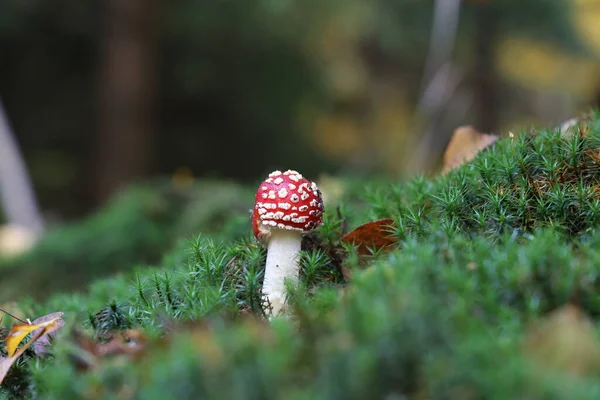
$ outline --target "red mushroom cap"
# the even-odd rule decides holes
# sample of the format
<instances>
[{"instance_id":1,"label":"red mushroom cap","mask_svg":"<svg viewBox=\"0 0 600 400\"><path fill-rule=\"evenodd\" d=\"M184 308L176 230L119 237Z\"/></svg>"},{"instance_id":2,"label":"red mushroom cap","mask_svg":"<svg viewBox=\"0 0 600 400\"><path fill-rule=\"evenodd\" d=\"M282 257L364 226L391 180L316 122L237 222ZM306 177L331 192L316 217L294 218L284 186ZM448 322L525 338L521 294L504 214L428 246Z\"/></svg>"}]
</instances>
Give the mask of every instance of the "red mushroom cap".
<instances>
[{"instance_id":1,"label":"red mushroom cap","mask_svg":"<svg viewBox=\"0 0 600 400\"><path fill-rule=\"evenodd\" d=\"M257 191L252 221L254 235L259 239L270 234L271 229L283 229L307 232L322 224L323 204L321 193L315 183L308 180L296 171L289 170L285 172L277 171L272 172L267 179L260 184Z\"/></svg>"}]
</instances>

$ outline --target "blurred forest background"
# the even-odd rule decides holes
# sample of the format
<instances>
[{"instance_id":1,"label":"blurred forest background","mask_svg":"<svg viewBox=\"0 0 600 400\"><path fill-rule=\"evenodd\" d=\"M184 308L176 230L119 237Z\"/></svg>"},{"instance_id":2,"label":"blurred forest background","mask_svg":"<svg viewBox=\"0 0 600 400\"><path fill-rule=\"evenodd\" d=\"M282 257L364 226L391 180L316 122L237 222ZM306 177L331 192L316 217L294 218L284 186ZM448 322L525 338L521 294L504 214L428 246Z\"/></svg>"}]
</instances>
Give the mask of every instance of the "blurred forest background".
<instances>
[{"instance_id":1,"label":"blurred forest background","mask_svg":"<svg viewBox=\"0 0 600 400\"><path fill-rule=\"evenodd\" d=\"M385 174L399 177L434 168L455 127L470 123L479 131L500 133L539 124L556 124L600 103L600 0L211 0L1 0L0 5L0 102L23 154L41 207L48 219L75 219L98 207L120 186L144 177L173 175L222 178L253 182L274 168L295 168L312 177L324 172L340 174Z\"/></svg>"}]
</instances>

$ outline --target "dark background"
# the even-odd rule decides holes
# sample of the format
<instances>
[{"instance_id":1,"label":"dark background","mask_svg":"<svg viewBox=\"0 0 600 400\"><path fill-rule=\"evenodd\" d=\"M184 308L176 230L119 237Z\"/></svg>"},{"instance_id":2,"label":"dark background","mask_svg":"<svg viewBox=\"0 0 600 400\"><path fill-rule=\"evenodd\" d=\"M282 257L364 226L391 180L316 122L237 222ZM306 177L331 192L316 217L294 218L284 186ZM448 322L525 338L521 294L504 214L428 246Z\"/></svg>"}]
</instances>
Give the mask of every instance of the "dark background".
<instances>
[{"instance_id":1,"label":"dark background","mask_svg":"<svg viewBox=\"0 0 600 400\"><path fill-rule=\"evenodd\" d=\"M100 205L121 186L141 178L191 173L197 177L212 177L254 182L274 168L294 168L313 178L322 173L386 174L401 177L419 171L433 170L453 130L461 124L473 124L479 131L500 133L537 124L555 124L597 104L600 90L599 44L600 6L599 1L491 0L459 1L458 23L448 45L435 48L435 33L452 31L449 13L435 20L436 1L419 0L331 1L151 0L1 0L0 5L0 98L27 163L43 212L48 218L65 219L80 217Z\"/></svg>"}]
</instances>

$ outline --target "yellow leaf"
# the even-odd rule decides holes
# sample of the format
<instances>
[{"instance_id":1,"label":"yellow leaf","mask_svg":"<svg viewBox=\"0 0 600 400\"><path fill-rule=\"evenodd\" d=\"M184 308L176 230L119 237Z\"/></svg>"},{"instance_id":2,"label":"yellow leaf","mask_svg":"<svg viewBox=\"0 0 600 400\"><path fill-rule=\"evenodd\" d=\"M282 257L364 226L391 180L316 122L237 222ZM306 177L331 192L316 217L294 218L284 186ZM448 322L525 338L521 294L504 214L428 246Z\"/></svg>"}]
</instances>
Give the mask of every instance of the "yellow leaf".
<instances>
[{"instance_id":1,"label":"yellow leaf","mask_svg":"<svg viewBox=\"0 0 600 400\"><path fill-rule=\"evenodd\" d=\"M312 132L315 143L317 147L331 157L344 158L351 154L357 153L360 149L364 147L364 140L359 123L349 116L339 115L321 115L315 120Z\"/></svg>"},{"instance_id":2,"label":"yellow leaf","mask_svg":"<svg viewBox=\"0 0 600 400\"><path fill-rule=\"evenodd\" d=\"M540 41L516 37L508 37L502 41L498 47L496 56L499 72L504 76L525 87L536 89L544 88L557 90L584 97L591 95L596 87L598 76L598 62L590 57L578 56L565 53L556 47ZM600 25L594 20L594 25ZM590 32L590 37L594 37Z\"/></svg>"},{"instance_id":3,"label":"yellow leaf","mask_svg":"<svg viewBox=\"0 0 600 400\"><path fill-rule=\"evenodd\" d=\"M470 126L463 126L456 129L453 134L452 138L446 149L444 156L444 162L443 173L447 172L471 160L480 152L498 140L498 136L481 133Z\"/></svg>"},{"instance_id":4,"label":"yellow leaf","mask_svg":"<svg viewBox=\"0 0 600 400\"><path fill-rule=\"evenodd\" d=\"M41 328L45 328L36 336L40 337L60 321L62 321L60 317L57 317L50 320L36 324L23 324L13 325L10 332L5 339L6 346L7 352L9 357L12 357L15 353L19 345L27 335L36 330Z\"/></svg>"},{"instance_id":5,"label":"yellow leaf","mask_svg":"<svg viewBox=\"0 0 600 400\"><path fill-rule=\"evenodd\" d=\"M600 25L598 22L600 18L600 5L597 0L573 0L573 10L572 15L573 21L573 25L579 32L583 40L587 42L593 50L595 50L596 54L600 54Z\"/></svg>"},{"instance_id":6,"label":"yellow leaf","mask_svg":"<svg viewBox=\"0 0 600 400\"><path fill-rule=\"evenodd\" d=\"M36 319L40 323L31 324L14 325L5 340L7 347L8 357L0 357L0 384L3 382L10 368L19 357L33 344L41 338L55 330L64 323L62 319L63 312L58 312ZM25 336L30 333L38 330L30 341L17 350L18 346ZM56 317L43 322L43 320L53 315L59 315Z\"/></svg>"}]
</instances>

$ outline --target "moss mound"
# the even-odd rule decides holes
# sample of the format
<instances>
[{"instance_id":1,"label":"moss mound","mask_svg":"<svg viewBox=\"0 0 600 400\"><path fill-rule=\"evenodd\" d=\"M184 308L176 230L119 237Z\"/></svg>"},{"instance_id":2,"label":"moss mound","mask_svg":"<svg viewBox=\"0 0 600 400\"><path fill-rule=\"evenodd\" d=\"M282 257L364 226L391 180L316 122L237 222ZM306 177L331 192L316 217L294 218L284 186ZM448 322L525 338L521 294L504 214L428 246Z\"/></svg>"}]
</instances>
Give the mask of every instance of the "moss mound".
<instances>
[{"instance_id":1,"label":"moss mound","mask_svg":"<svg viewBox=\"0 0 600 400\"><path fill-rule=\"evenodd\" d=\"M35 315L58 310L66 312L67 325L54 343L52 359L27 353L2 386L7 396L48 398L123 398L366 399L595 399L600 397L600 341L595 337L600 310L599 285L600 261L599 201L600 163L600 115L595 115L587 124L565 136L553 130L537 131L502 140L469 163L447 175L431 179L419 177L405 183L344 181L347 189L338 206L330 204L322 227L303 244L301 285L292 293L293 318L267 322L262 313L260 292L265 253L250 237L250 226L237 241L232 233L216 238L204 233L184 248L169 251L156 268L136 268L132 274L97 281L81 294L56 294L43 303L22 299L19 306ZM346 227L381 218L393 218L398 248L364 257L339 244Z\"/></svg>"}]
</instances>

